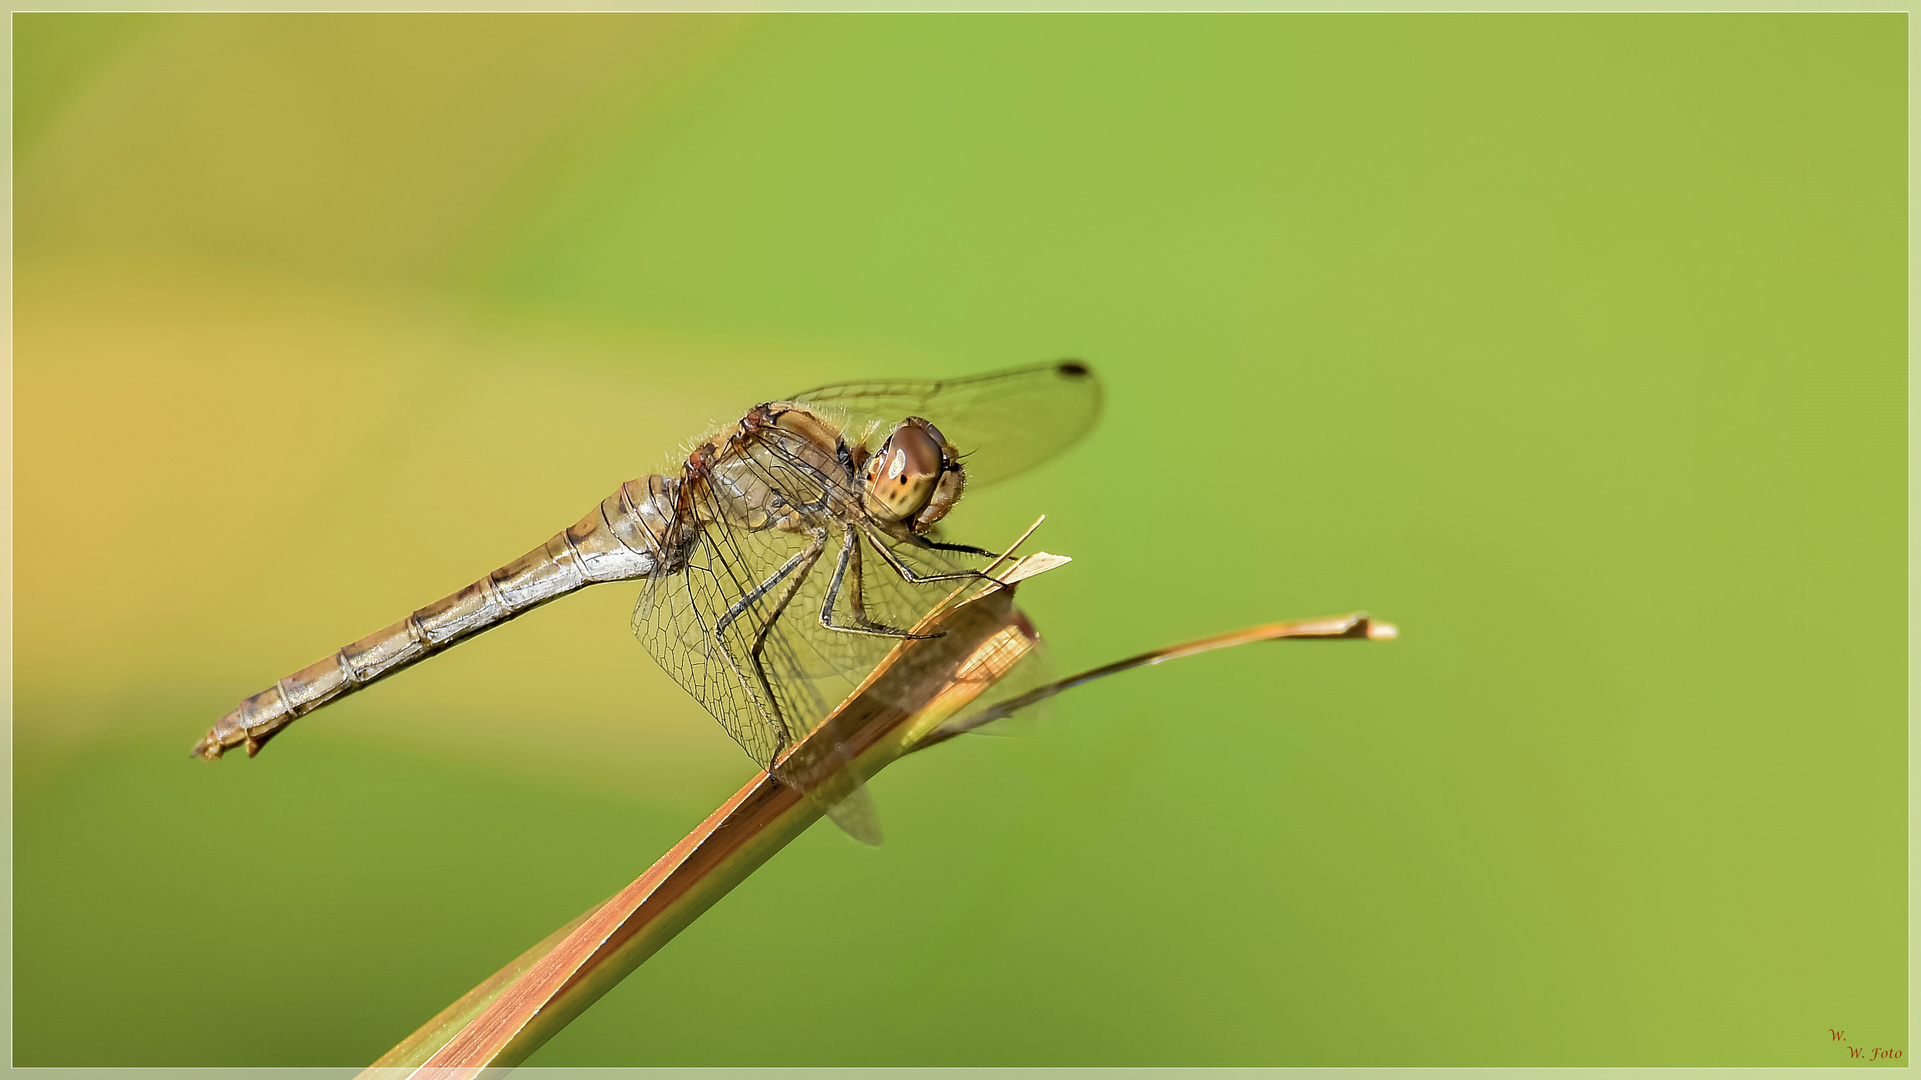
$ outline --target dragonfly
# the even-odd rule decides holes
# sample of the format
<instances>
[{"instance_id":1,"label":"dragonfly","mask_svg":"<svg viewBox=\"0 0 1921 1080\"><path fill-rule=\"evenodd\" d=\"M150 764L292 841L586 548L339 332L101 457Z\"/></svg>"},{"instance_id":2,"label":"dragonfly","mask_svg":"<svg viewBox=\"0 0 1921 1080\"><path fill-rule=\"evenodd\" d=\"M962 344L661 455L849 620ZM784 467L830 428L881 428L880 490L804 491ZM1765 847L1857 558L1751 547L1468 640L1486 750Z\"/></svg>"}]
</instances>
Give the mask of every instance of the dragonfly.
<instances>
[{"instance_id":1,"label":"dragonfly","mask_svg":"<svg viewBox=\"0 0 1921 1080\"><path fill-rule=\"evenodd\" d=\"M240 747L251 757L295 720L486 630L589 585L640 580L632 630L659 665L709 712L756 763L780 780L781 754L804 738L898 643L919 637L912 628L961 584L986 578L997 553L946 539L940 526L966 491L1026 472L1075 445L1099 420L1103 390L1089 364L1067 359L954 379L854 381L827 385L756 405L738 420L710 430L669 470L627 481L572 526L478 581L276 682L223 716L192 751L210 761ZM871 808L856 782L822 803L829 817L857 838L879 842Z\"/></svg>"}]
</instances>

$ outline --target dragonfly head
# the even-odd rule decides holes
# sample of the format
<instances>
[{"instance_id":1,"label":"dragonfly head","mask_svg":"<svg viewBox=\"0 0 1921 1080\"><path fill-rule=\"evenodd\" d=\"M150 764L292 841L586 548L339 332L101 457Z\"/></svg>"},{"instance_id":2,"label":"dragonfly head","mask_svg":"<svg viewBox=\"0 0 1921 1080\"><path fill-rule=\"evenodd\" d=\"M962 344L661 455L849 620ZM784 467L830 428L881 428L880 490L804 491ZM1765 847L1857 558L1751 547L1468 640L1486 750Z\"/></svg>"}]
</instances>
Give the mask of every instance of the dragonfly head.
<instances>
[{"instance_id":1,"label":"dragonfly head","mask_svg":"<svg viewBox=\"0 0 1921 1080\"><path fill-rule=\"evenodd\" d=\"M895 427L886 442L867 459L863 471L863 503L868 513L882 523L905 523L915 532L925 531L944 516L959 498L965 482L958 452L931 422L912 416Z\"/></svg>"}]
</instances>

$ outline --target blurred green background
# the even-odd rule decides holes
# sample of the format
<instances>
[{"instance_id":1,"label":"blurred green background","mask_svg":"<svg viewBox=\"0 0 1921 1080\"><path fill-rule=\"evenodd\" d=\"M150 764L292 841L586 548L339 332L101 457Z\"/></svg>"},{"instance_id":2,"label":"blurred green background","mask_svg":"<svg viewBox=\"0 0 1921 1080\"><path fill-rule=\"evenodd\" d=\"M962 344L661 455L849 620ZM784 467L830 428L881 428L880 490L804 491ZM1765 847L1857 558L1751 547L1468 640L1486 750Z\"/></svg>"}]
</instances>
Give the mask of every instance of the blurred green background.
<instances>
[{"instance_id":1,"label":"blurred green background","mask_svg":"<svg viewBox=\"0 0 1921 1080\"><path fill-rule=\"evenodd\" d=\"M236 700L534 546L709 423L804 385L885 374L939 376L1079 355L1105 376L1110 409L1093 438L1045 470L966 498L955 534L989 544L1046 510L1043 545L1078 559L1023 594L1064 672L1243 623L1367 608L1403 626L1400 643L1247 647L1086 687L1022 737L967 739L894 767L874 784L890 842L868 851L823 826L801 838L541 1052L531 1064L1845 1064L1844 1045L1905 1047L1905 18L1901 16L566 17L16 15L14 1034L19 1065L365 1064L527 945L626 883L752 773L746 758L649 660L625 628L634 588L610 585L543 610L299 724L258 759L194 764L185 751Z\"/></svg>"}]
</instances>

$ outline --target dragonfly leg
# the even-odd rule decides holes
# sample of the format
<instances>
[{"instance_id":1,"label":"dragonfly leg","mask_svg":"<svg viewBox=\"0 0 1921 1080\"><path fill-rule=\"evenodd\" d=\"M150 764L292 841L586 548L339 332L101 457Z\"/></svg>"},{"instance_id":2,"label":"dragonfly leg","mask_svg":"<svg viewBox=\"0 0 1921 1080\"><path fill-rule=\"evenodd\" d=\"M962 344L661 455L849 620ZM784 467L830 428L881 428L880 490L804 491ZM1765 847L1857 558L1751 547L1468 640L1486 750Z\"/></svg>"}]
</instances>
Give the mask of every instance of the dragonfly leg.
<instances>
[{"instance_id":1,"label":"dragonfly leg","mask_svg":"<svg viewBox=\"0 0 1921 1080\"><path fill-rule=\"evenodd\" d=\"M930 540L916 536L922 546L936 550L966 554L989 558L999 558L1001 554L970 545L948 543Z\"/></svg>"},{"instance_id":2,"label":"dragonfly leg","mask_svg":"<svg viewBox=\"0 0 1921 1080\"><path fill-rule=\"evenodd\" d=\"M809 569L824 549L826 529L815 530L809 546L786 561L775 573L749 591L730 607L716 622L713 633L717 639L724 634L732 623L754 605L771 589L805 563ZM791 597L792 592L807 575L804 570L795 582L790 584L787 597L777 602L775 619Z\"/></svg>"},{"instance_id":3,"label":"dragonfly leg","mask_svg":"<svg viewBox=\"0 0 1921 1080\"><path fill-rule=\"evenodd\" d=\"M771 627L805 579L812 566L824 549L826 529L815 530L809 546L792 557L767 579L750 590L724 612L708 635L749 694L750 700L754 696L742 668L725 636L730 626L784 579L793 577L776 602L772 615L755 635L747 660L766 706L762 715L786 740L795 738L760 660L760 653Z\"/></svg>"},{"instance_id":4,"label":"dragonfly leg","mask_svg":"<svg viewBox=\"0 0 1921 1080\"><path fill-rule=\"evenodd\" d=\"M847 552L849 568L847 582L848 608L855 621L864 625L873 622L868 617L864 603L862 557L861 547L851 530L843 541L844 549L851 547L851 551Z\"/></svg>"},{"instance_id":5,"label":"dragonfly leg","mask_svg":"<svg viewBox=\"0 0 1921 1080\"><path fill-rule=\"evenodd\" d=\"M787 729L789 725L781 710L762 662L761 656L772 630L812 571L814 565L824 550L827 530L823 528L815 531L808 547L798 554L774 577L763 585L770 586L783 574L792 573L791 579L776 600L770 614L757 631L748 655L749 662L783 729ZM801 733L787 731L789 739L796 738Z\"/></svg>"},{"instance_id":6,"label":"dragonfly leg","mask_svg":"<svg viewBox=\"0 0 1921 1080\"><path fill-rule=\"evenodd\" d=\"M910 631L873 622L867 619L859 597L859 535L852 527L845 531L841 551L828 587L819 618L822 626L833 631L864 635L922 640L941 635L916 635ZM849 583L850 601L856 625L850 626L836 624L833 620L833 610L850 565L854 566L854 579Z\"/></svg>"},{"instance_id":7,"label":"dragonfly leg","mask_svg":"<svg viewBox=\"0 0 1921 1080\"><path fill-rule=\"evenodd\" d=\"M902 579L913 584L958 580L983 579L989 576L979 571L971 570L954 573L925 575L917 573L900 561L890 548L863 526L862 531L866 533L869 541L879 554Z\"/></svg>"},{"instance_id":8,"label":"dragonfly leg","mask_svg":"<svg viewBox=\"0 0 1921 1080\"><path fill-rule=\"evenodd\" d=\"M772 731L777 740L784 742L788 739L786 725L779 716L777 704L772 712L757 699L739 663L721 634L708 628L701 616L692 589L692 570L704 568L690 566L690 572L682 576L681 584L688 589L689 609L705 640L710 642L718 651L749 701L754 705L761 719ZM762 765L770 769L781 747L776 745ZM758 762L761 755L755 754L746 737L736 735L743 745Z\"/></svg>"}]
</instances>

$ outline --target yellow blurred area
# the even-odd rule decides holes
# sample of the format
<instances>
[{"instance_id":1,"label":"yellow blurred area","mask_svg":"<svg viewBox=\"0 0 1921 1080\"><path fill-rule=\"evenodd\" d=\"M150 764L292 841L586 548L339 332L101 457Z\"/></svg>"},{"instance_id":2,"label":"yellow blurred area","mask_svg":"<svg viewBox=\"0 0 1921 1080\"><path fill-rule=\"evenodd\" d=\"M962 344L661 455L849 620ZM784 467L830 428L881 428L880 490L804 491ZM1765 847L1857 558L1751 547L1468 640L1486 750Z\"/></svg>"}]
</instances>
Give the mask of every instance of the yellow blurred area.
<instances>
[{"instance_id":1,"label":"yellow blurred area","mask_svg":"<svg viewBox=\"0 0 1921 1080\"><path fill-rule=\"evenodd\" d=\"M362 278L433 279L497 230L513 230L540 196L614 136L617 143L643 129L673 85L712 60L741 23L711 16L647 18L502 16L451 20L425 15L305 16L249 19L214 16L132 17L110 64L65 101L48 107L58 119L18 168L18 242L21 253L147 250L206 253L228 262L291 264Z\"/></svg>"},{"instance_id":2,"label":"yellow blurred area","mask_svg":"<svg viewBox=\"0 0 1921 1080\"><path fill-rule=\"evenodd\" d=\"M371 35L353 19L164 19L125 35L109 71L68 102L21 168L16 304L17 750L42 765L111 738L167 735L185 747L238 699L540 544L627 478L659 469L680 444L753 394L715 370L753 380L771 361L706 343L644 341L513 318L465 301L447 276L469 241L522 219L517 208L610 125L636 124L648 101L728 37L730 20L474 19L440 23L399 16ZM746 768L735 747L647 658L626 627L634 586L606 586L546 609L307 721L356 737L416 744L428 751L513 756L517 767L652 797L703 799Z\"/></svg>"}]
</instances>

